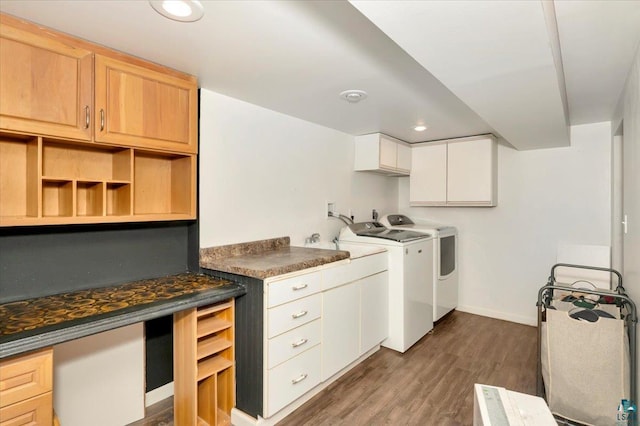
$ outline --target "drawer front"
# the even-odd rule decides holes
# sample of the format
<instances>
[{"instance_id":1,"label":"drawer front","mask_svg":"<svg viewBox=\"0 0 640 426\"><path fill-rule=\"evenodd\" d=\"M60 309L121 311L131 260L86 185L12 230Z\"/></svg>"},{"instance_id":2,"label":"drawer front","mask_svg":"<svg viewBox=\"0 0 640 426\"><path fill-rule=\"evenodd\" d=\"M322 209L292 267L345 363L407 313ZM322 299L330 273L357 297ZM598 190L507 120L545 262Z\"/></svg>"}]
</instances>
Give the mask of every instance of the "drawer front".
<instances>
[{"instance_id":1,"label":"drawer front","mask_svg":"<svg viewBox=\"0 0 640 426\"><path fill-rule=\"evenodd\" d=\"M317 294L285 304L268 310L268 321L267 319L268 328L267 337L272 338L294 328L310 322L320 317L321 313L321 293Z\"/></svg>"},{"instance_id":2,"label":"drawer front","mask_svg":"<svg viewBox=\"0 0 640 426\"><path fill-rule=\"evenodd\" d=\"M311 295L320 291L321 283L321 274L318 270L317 272L302 275L269 283L268 286L268 299L267 308L279 305Z\"/></svg>"},{"instance_id":3,"label":"drawer front","mask_svg":"<svg viewBox=\"0 0 640 426\"><path fill-rule=\"evenodd\" d=\"M22 401L0 409L0 426L46 425L51 425L53 420L52 392L48 392L39 396Z\"/></svg>"},{"instance_id":4,"label":"drawer front","mask_svg":"<svg viewBox=\"0 0 640 426\"><path fill-rule=\"evenodd\" d=\"M321 355L321 344L314 347L269 371L267 374L268 388L265 417L269 417L320 383Z\"/></svg>"},{"instance_id":5,"label":"drawer front","mask_svg":"<svg viewBox=\"0 0 640 426\"><path fill-rule=\"evenodd\" d=\"M4 407L22 400L28 399L41 394L52 390L52 362L53 350L50 348L44 350L25 355L22 355L0 362L0 407Z\"/></svg>"},{"instance_id":6,"label":"drawer front","mask_svg":"<svg viewBox=\"0 0 640 426\"><path fill-rule=\"evenodd\" d=\"M388 257L386 252L384 252L353 259L347 264L325 269L323 272L322 290L327 290L346 283L352 282L388 269Z\"/></svg>"},{"instance_id":7,"label":"drawer front","mask_svg":"<svg viewBox=\"0 0 640 426\"><path fill-rule=\"evenodd\" d=\"M268 340L267 368L270 369L286 361L320 343L321 339L321 325L320 318L309 323L291 330L272 339Z\"/></svg>"}]
</instances>

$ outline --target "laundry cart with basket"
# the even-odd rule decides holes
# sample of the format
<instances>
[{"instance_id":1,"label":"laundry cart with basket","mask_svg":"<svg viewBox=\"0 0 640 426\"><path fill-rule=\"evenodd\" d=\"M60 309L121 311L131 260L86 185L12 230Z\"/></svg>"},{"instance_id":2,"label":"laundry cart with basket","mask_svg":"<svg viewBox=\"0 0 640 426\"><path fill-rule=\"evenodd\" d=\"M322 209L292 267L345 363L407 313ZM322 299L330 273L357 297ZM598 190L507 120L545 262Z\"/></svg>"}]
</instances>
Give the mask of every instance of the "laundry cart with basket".
<instances>
[{"instance_id":1,"label":"laundry cart with basket","mask_svg":"<svg viewBox=\"0 0 640 426\"><path fill-rule=\"evenodd\" d=\"M618 271L606 268L559 263L552 267L548 283L539 290L537 303L538 311L538 354L537 393L546 399L550 409L561 424L610 425L636 425L636 330L637 316L635 304L626 293L622 283L622 276ZM558 270L593 271L602 271L609 274L609 288L598 288L587 279L580 279L566 283L557 282Z\"/></svg>"}]
</instances>

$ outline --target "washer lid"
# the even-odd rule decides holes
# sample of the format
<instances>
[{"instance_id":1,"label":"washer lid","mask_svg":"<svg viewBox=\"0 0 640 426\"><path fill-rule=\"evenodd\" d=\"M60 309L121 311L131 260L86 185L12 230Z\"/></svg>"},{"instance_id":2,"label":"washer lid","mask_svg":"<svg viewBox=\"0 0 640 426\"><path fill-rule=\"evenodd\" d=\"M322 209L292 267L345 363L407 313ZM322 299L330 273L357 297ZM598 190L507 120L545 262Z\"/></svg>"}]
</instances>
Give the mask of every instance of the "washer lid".
<instances>
[{"instance_id":1,"label":"washer lid","mask_svg":"<svg viewBox=\"0 0 640 426\"><path fill-rule=\"evenodd\" d=\"M408 230L388 229L378 222L362 222L349 225L349 227L355 235L365 237L385 239L398 242L406 242L422 239L431 238L431 234L417 232Z\"/></svg>"},{"instance_id":2,"label":"washer lid","mask_svg":"<svg viewBox=\"0 0 640 426\"><path fill-rule=\"evenodd\" d=\"M404 215L396 214L392 215L387 215L387 219L389 223L390 226L411 225L415 224L414 223L410 218Z\"/></svg>"}]
</instances>

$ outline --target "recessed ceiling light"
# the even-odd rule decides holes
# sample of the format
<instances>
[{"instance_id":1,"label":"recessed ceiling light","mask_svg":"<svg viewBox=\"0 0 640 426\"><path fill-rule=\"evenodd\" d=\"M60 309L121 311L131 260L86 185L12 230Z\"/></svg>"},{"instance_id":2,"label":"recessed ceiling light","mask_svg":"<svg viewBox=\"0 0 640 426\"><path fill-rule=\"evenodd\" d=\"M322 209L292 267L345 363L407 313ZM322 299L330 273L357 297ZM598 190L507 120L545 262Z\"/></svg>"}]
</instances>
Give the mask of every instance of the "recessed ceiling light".
<instances>
[{"instance_id":1,"label":"recessed ceiling light","mask_svg":"<svg viewBox=\"0 0 640 426\"><path fill-rule=\"evenodd\" d=\"M427 126L425 125L416 125L414 128L415 131L421 132L426 130L427 128Z\"/></svg>"},{"instance_id":2,"label":"recessed ceiling light","mask_svg":"<svg viewBox=\"0 0 640 426\"><path fill-rule=\"evenodd\" d=\"M204 14L204 9L200 1L196 0L149 0L150 5L160 14L172 20L183 22L193 22L202 18Z\"/></svg>"},{"instance_id":3,"label":"recessed ceiling light","mask_svg":"<svg viewBox=\"0 0 640 426\"><path fill-rule=\"evenodd\" d=\"M364 91L360 90L347 90L342 92L341 92L339 96L350 103L356 103L367 98L368 94Z\"/></svg>"}]
</instances>

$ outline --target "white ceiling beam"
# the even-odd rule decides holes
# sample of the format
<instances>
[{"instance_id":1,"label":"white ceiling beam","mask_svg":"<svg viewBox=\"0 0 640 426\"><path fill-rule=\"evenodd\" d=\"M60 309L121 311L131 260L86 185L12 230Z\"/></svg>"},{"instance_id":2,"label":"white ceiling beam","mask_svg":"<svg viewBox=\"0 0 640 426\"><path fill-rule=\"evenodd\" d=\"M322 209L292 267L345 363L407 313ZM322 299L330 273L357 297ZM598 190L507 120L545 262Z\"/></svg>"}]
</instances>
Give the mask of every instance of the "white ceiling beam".
<instances>
[{"instance_id":1,"label":"white ceiling beam","mask_svg":"<svg viewBox=\"0 0 640 426\"><path fill-rule=\"evenodd\" d=\"M537 1L370 1L350 0L351 3L481 117L514 147L521 150L569 146L569 134L566 104L566 92L563 87L562 71L557 69L549 30L542 3Z\"/></svg>"}]
</instances>

